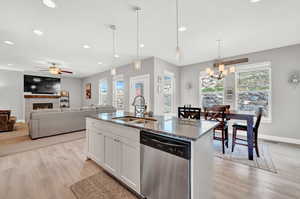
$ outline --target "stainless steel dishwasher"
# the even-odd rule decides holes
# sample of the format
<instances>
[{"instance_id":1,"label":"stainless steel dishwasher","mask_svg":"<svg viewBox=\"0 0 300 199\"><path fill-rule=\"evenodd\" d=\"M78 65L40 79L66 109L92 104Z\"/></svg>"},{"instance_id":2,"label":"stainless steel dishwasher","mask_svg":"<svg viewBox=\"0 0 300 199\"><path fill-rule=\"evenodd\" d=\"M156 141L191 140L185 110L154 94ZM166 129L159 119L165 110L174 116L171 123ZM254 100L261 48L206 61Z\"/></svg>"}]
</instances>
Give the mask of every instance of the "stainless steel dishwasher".
<instances>
[{"instance_id":1,"label":"stainless steel dishwasher","mask_svg":"<svg viewBox=\"0 0 300 199\"><path fill-rule=\"evenodd\" d=\"M141 194L148 199L190 199L190 143L188 142L154 134L149 132L141 131L140 143L141 143Z\"/></svg>"}]
</instances>

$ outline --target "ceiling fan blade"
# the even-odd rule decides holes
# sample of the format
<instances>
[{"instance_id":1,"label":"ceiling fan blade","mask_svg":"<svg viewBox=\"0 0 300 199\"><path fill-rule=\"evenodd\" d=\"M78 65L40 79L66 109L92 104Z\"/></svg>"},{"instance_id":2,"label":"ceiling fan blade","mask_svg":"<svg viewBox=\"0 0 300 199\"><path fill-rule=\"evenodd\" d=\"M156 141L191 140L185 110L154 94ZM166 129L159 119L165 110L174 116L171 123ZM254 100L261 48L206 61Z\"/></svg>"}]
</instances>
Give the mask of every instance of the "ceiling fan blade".
<instances>
[{"instance_id":1,"label":"ceiling fan blade","mask_svg":"<svg viewBox=\"0 0 300 199\"><path fill-rule=\"evenodd\" d=\"M245 63L249 61L249 59L247 58L242 58L240 59L231 60L225 61L220 62L222 63L214 63L214 67L218 67L219 65L220 64L228 65L232 65L236 64Z\"/></svg>"},{"instance_id":2,"label":"ceiling fan blade","mask_svg":"<svg viewBox=\"0 0 300 199\"><path fill-rule=\"evenodd\" d=\"M73 72L71 71L61 70L62 73L66 73L73 74Z\"/></svg>"}]
</instances>

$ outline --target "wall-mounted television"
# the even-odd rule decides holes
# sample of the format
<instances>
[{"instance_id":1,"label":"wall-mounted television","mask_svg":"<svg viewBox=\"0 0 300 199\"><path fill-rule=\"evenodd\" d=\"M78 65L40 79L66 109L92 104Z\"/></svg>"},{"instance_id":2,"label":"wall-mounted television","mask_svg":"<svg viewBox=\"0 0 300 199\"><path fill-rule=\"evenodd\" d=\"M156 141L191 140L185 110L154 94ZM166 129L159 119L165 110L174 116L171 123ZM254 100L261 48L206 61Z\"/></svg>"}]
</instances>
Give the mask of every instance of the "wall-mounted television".
<instances>
[{"instance_id":1,"label":"wall-mounted television","mask_svg":"<svg viewBox=\"0 0 300 199\"><path fill-rule=\"evenodd\" d=\"M33 94L59 94L61 86L60 85L60 78L47 77L37 76L28 75L24 75L24 92L29 92Z\"/></svg>"}]
</instances>

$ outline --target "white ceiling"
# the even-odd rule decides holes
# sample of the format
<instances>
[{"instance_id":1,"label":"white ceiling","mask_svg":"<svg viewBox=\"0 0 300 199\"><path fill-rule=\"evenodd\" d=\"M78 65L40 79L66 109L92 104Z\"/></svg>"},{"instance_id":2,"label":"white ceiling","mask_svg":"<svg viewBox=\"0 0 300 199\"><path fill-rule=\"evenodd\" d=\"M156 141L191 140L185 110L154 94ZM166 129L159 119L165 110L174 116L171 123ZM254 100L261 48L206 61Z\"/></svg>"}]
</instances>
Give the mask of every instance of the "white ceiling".
<instances>
[{"instance_id":1,"label":"white ceiling","mask_svg":"<svg viewBox=\"0 0 300 199\"><path fill-rule=\"evenodd\" d=\"M105 70L110 67L112 58L112 32L107 28L107 24L116 24L118 29L117 38L117 49L120 56L117 65L129 63L134 58L136 50L136 17L135 12L131 10L131 6L138 5L142 7L142 43L146 44L142 51L142 55L146 57L151 56L156 56L175 64L183 65L215 59L217 55L217 45L216 40L220 37L223 41L223 56L231 56L300 43L300 0L263 0L258 3L251 3L247 0L179 0L181 5L181 24L187 27L187 31L180 34L183 44L184 60L178 64L175 58L175 0L63 0L55 0L57 8L51 9L44 6L40 0L0 0L0 66L9 68L22 69L27 71L36 70L36 66L41 66L44 61L59 61L64 68L72 69L76 75L81 77ZM44 35L39 37L31 32L35 29L43 30ZM13 41L16 45L10 46L2 42L6 40ZM85 44L91 45L90 49L81 48ZM103 65L96 64L101 61Z\"/></svg>"}]
</instances>

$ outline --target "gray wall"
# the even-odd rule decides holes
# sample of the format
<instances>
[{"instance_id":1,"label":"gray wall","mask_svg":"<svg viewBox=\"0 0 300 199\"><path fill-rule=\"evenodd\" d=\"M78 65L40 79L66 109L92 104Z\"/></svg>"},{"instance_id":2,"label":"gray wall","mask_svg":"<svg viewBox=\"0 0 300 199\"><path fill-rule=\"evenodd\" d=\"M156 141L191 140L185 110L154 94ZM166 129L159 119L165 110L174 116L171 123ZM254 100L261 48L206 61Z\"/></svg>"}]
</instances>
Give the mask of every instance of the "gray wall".
<instances>
[{"instance_id":1,"label":"gray wall","mask_svg":"<svg viewBox=\"0 0 300 199\"><path fill-rule=\"evenodd\" d=\"M273 136L292 138L300 139L300 132L298 123L300 118L299 114L300 110L300 85L296 89L288 84L288 78L290 73L295 70L300 70L300 44L291 46L248 54L234 57L235 58L248 57L250 61L249 64L270 61L272 70L272 123L263 123L260 133ZM181 69L181 104L191 104L199 107L199 79L200 71L204 71L207 66L211 66L213 62L206 62L186 66ZM224 84L232 85L234 80L232 75ZM189 81L192 85L192 89L187 89L186 86Z\"/></svg>"},{"instance_id":2,"label":"gray wall","mask_svg":"<svg viewBox=\"0 0 300 199\"><path fill-rule=\"evenodd\" d=\"M17 120L24 120L25 101L23 96L24 80L24 72L16 71L0 70L0 109L9 109L13 111L12 114L17 116ZM73 78L61 77L61 88L70 92L70 102L71 107L82 107L82 80L78 78ZM25 74L36 75L40 75L37 73L31 73L26 72Z\"/></svg>"},{"instance_id":3,"label":"gray wall","mask_svg":"<svg viewBox=\"0 0 300 199\"><path fill-rule=\"evenodd\" d=\"M23 72L16 71L12 71L0 70L0 109L8 109L12 110L12 114L17 117L17 120L24 120L24 109L23 84Z\"/></svg>"},{"instance_id":4,"label":"gray wall","mask_svg":"<svg viewBox=\"0 0 300 199\"><path fill-rule=\"evenodd\" d=\"M112 77L110 73L110 71L106 71L84 78L83 77L82 86L83 99L82 97L83 106L94 105L98 105L99 103L99 80L106 78L108 82L108 100L112 105ZM154 58L149 58L142 61L142 67L140 71L135 71L132 64L125 65L123 66L117 67L117 74L115 75L121 75L121 73L124 77L125 85L125 110L129 112L129 100L130 94L129 90L130 78L131 77L148 74L150 75L150 88L154 88L153 84L154 80ZM91 99L85 99L85 93L84 95L85 86L87 83L91 83L92 89L92 95ZM150 104L151 110L154 106L154 99L150 97ZM150 96L154 96L154 90L150 89Z\"/></svg>"},{"instance_id":5,"label":"gray wall","mask_svg":"<svg viewBox=\"0 0 300 199\"><path fill-rule=\"evenodd\" d=\"M78 78L67 78L63 77L62 79L61 77L61 89L64 90L69 91L70 99L70 106L71 108L76 107L81 107L82 105L82 80Z\"/></svg>"},{"instance_id":6,"label":"gray wall","mask_svg":"<svg viewBox=\"0 0 300 199\"><path fill-rule=\"evenodd\" d=\"M159 82L157 81L159 77L163 78L164 72L169 72L174 74L175 80L175 91L174 108L173 113L176 114L177 112L177 108L180 104L180 78L181 80L180 73L180 68L159 58L155 58L155 62L154 79L154 88L155 95L152 95L155 101L155 114L162 115L163 113L163 93L158 91Z\"/></svg>"}]
</instances>

